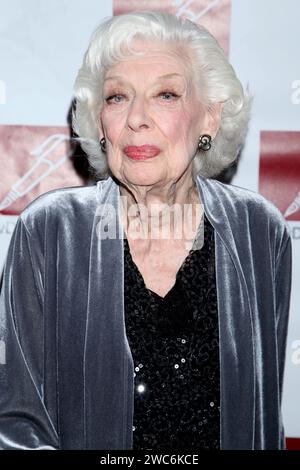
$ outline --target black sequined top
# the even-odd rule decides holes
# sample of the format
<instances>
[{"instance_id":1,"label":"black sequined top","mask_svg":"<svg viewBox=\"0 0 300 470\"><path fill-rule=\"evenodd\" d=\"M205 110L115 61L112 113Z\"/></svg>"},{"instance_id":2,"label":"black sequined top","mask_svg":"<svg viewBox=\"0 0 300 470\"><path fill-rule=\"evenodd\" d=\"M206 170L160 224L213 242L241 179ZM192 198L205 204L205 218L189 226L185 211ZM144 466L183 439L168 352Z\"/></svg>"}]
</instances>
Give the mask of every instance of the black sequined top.
<instances>
[{"instance_id":1,"label":"black sequined top","mask_svg":"<svg viewBox=\"0 0 300 470\"><path fill-rule=\"evenodd\" d=\"M150 450L172 449L177 450L218 449L220 445L220 393L219 370L219 337L215 271L214 230L204 213L202 228L204 223L204 245L199 249L194 249L195 243L199 237L199 230L193 246L177 273L176 282L164 298L146 288L142 275L132 259L127 239L124 239L124 285L125 313L126 331L134 362L135 370L133 449Z\"/></svg>"}]
</instances>

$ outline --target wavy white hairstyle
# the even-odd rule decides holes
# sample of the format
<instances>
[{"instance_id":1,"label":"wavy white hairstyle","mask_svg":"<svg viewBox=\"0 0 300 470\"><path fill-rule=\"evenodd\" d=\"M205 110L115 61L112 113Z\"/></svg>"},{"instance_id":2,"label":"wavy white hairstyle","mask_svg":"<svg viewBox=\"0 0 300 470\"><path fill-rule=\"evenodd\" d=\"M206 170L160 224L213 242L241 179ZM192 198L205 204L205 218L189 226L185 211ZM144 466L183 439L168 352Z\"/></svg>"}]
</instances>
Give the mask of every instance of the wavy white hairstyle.
<instances>
[{"instance_id":1,"label":"wavy white hairstyle","mask_svg":"<svg viewBox=\"0 0 300 470\"><path fill-rule=\"evenodd\" d=\"M89 162L94 171L96 178L101 179L106 178L109 174L106 156L101 150L99 143L99 116L102 104L102 87L105 74L112 65L137 52L131 49L133 39L155 40L175 48L186 51L186 56L191 64L196 86L201 87L198 91L204 105L209 109L214 103L223 102L220 126L209 151L198 151L193 161L193 176L199 173L206 178L218 175L236 160L244 143L248 126L252 98L245 93L241 84L218 42L205 28L187 20L183 20L164 12L135 12L114 17L103 21L94 32L75 81L74 89L75 107L73 111L73 130L77 135L83 149L88 155Z\"/></svg>"}]
</instances>

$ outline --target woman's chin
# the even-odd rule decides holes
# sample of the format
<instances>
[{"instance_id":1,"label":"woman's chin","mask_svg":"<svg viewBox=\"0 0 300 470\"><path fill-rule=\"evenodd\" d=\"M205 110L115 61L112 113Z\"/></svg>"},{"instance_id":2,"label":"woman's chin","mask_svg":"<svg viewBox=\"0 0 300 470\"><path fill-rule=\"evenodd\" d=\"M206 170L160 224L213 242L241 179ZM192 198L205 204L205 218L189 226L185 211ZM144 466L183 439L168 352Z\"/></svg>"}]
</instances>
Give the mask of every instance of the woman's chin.
<instances>
[{"instance_id":1,"label":"woman's chin","mask_svg":"<svg viewBox=\"0 0 300 470\"><path fill-rule=\"evenodd\" d=\"M129 171L124 171L123 176L125 180L129 183L133 185L147 186L151 186L156 184L164 180L166 178L165 177L162 172L150 171L144 168L134 170L132 169Z\"/></svg>"}]
</instances>

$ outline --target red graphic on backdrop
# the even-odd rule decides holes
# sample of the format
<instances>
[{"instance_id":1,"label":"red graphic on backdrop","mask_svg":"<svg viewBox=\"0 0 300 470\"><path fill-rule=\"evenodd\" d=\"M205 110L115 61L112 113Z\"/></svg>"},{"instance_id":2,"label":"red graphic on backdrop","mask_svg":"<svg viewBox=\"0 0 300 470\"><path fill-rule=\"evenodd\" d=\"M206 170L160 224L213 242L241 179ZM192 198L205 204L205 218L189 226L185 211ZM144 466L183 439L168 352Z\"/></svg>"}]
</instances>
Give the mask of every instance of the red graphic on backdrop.
<instances>
[{"instance_id":1,"label":"red graphic on backdrop","mask_svg":"<svg viewBox=\"0 0 300 470\"><path fill-rule=\"evenodd\" d=\"M1 168L5 169L5 178L1 179L0 194L0 213L17 215L32 201L41 194L53 189L62 187L82 185L83 181L76 173L70 158L72 151L70 145L68 127L28 126L0 126L0 160Z\"/></svg>"},{"instance_id":2,"label":"red graphic on backdrop","mask_svg":"<svg viewBox=\"0 0 300 470\"><path fill-rule=\"evenodd\" d=\"M278 131L262 131L260 137L260 160L259 183L259 192L265 197L273 202L281 211L287 220L300 220L300 132Z\"/></svg>"},{"instance_id":3,"label":"red graphic on backdrop","mask_svg":"<svg viewBox=\"0 0 300 470\"><path fill-rule=\"evenodd\" d=\"M216 38L228 56L229 48L230 18L231 8L231 0L129 0L113 0L113 10L114 16L132 11L140 11L153 10L166 11L174 14L179 17L188 19L207 28Z\"/></svg>"}]
</instances>

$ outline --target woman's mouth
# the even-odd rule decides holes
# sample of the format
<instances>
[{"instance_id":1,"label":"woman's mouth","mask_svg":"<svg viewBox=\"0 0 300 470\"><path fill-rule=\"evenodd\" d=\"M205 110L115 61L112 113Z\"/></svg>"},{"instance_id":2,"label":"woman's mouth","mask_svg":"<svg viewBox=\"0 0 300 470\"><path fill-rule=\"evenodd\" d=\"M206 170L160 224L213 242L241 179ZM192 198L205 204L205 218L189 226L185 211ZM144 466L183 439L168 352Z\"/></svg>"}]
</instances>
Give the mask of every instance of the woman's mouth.
<instances>
[{"instance_id":1,"label":"woman's mouth","mask_svg":"<svg viewBox=\"0 0 300 470\"><path fill-rule=\"evenodd\" d=\"M161 151L158 147L151 145L144 145L140 146L127 146L124 148L124 152L126 155L128 157L135 160L146 160L158 156Z\"/></svg>"}]
</instances>

